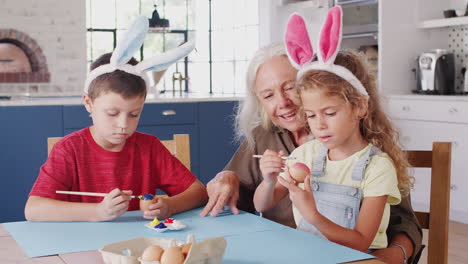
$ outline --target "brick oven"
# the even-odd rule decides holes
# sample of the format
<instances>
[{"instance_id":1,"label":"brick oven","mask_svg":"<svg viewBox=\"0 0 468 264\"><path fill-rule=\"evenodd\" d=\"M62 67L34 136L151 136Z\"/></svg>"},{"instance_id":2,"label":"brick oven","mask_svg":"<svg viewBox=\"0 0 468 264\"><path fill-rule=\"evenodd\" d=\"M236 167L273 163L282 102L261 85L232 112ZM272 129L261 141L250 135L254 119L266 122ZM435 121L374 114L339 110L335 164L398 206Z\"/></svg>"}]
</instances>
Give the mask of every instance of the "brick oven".
<instances>
[{"instance_id":1,"label":"brick oven","mask_svg":"<svg viewBox=\"0 0 468 264\"><path fill-rule=\"evenodd\" d=\"M41 48L33 38L22 32L14 29L0 29L0 83L46 83L50 82L50 73L48 69L47 61Z\"/></svg>"},{"instance_id":2,"label":"brick oven","mask_svg":"<svg viewBox=\"0 0 468 264\"><path fill-rule=\"evenodd\" d=\"M29 73L27 66L21 67L12 64L11 58L0 58L0 62L4 67L5 71L0 74L0 96L56 96L81 95L87 71L87 48L86 1L28 0L0 0L0 41L3 46L14 49L23 57L27 57L31 69ZM18 63L25 60L18 59Z\"/></svg>"}]
</instances>

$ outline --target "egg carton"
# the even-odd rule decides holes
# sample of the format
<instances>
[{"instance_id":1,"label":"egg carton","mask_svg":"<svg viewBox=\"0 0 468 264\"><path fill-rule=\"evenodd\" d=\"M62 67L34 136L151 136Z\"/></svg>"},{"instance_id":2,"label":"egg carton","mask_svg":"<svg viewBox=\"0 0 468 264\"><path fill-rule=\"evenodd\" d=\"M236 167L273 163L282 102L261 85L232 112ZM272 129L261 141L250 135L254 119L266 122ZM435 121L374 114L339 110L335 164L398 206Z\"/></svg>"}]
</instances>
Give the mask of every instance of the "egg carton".
<instances>
[{"instance_id":1,"label":"egg carton","mask_svg":"<svg viewBox=\"0 0 468 264\"><path fill-rule=\"evenodd\" d=\"M140 258L146 248L151 245L157 245L165 250L170 247L176 246L180 247L187 243L193 243L183 263L184 264L193 264L197 263L214 264L220 264L227 244L225 239L223 237L209 238L196 243L193 235L188 235L186 243L174 239L152 238L142 237L111 243L104 246L99 250L106 264L159 264L159 261L146 261L140 260Z\"/></svg>"}]
</instances>

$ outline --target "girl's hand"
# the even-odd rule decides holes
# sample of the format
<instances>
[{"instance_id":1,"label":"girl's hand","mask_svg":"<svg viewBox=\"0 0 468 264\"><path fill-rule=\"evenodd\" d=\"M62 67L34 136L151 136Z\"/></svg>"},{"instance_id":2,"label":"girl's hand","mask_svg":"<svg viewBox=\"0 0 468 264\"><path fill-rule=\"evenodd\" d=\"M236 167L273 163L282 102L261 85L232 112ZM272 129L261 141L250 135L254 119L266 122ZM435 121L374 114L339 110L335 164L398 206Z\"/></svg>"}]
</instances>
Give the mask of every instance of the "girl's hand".
<instances>
[{"instance_id":1,"label":"girl's hand","mask_svg":"<svg viewBox=\"0 0 468 264\"><path fill-rule=\"evenodd\" d=\"M109 221L114 219L126 212L128 210L130 199L131 199L132 191L130 190L121 191L120 189L116 188L106 195L102 201L98 204L97 209L97 215L99 221Z\"/></svg>"},{"instance_id":2,"label":"girl's hand","mask_svg":"<svg viewBox=\"0 0 468 264\"><path fill-rule=\"evenodd\" d=\"M277 152L267 149L263 154L263 155L259 162L261 172L264 179L265 183L272 185L276 183L279 173L284 171L285 164L285 160L280 158L286 154L282 151Z\"/></svg>"},{"instance_id":3,"label":"girl's hand","mask_svg":"<svg viewBox=\"0 0 468 264\"><path fill-rule=\"evenodd\" d=\"M169 217L172 215L169 204L167 198L161 197L156 197L156 202L152 204L149 206L149 210L145 211L144 212L143 217L146 219L153 219L155 216L159 219L164 219Z\"/></svg>"},{"instance_id":4,"label":"girl's hand","mask_svg":"<svg viewBox=\"0 0 468 264\"><path fill-rule=\"evenodd\" d=\"M292 202L303 216L307 219L311 219L317 212L316 204L310 184L310 176L307 176L304 181L304 189L300 188L297 184L292 178L289 173L289 170L284 173L285 177L278 177L278 182L289 190L289 196Z\"/></svg>"}]
</instances>

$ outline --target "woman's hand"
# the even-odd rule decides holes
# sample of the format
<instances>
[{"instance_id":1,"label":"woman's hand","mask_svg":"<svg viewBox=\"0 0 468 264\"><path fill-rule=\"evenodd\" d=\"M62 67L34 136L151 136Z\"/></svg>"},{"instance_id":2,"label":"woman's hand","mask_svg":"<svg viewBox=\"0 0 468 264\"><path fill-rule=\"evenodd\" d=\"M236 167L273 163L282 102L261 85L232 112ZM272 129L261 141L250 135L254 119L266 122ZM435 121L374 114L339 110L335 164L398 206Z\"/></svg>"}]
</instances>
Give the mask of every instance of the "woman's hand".
<instances>
[{"instance_id":1,"label":"woman's hand","mask_svg":"<svg viewBox=\"0 0 468 264\"><path fill-rule=\"evenodd\" d=\"M379 249L370 254L376 256L380 260L386 263L391 264L399 264L404 262L405 254L408 259L415 254L413 254L414 249L413 245L409 237L404 233L399 233L394 235L389 243L390 244L387 248ZM405 248L405 252L399 247L395 245L392 245L392 243L398 244Z\"/></svg>"},{"instance_id":2,"label":"woman's hand","mask_svg":"<svg viewBox=\"0 0 468 264\"><path fill-rule=\"evenodd\" d=\"M146 219L153 219L155 216L159 219L163 219L168 218L172 215L171 208L168 199L164 197L155 197L156 201L156 202L149 205L149 210L145 211L144 210L143 217Z\"/></svg>"},{"instance_id":3,"label":"woman's hand","mask_svg":"<svg viewBox=\"0 0 468 264\"><path fill-rule=\"evenodd\" d=\"M403 253L401 249L397 247L388 247L390 248L386 248L380 249L372 253L372 254L380 260L383 261L388 264L399 264L404 263L404 257Z\"/></svg>"},{"instance_id":4,"label":"woman's hand","mask_svg":"<svg viewBox=\"0 0 468 264\"><path fill-rule=\"evenodd\" d=\"M310 182L310 176L307 176L304 181L304 189L300 188L290 175L288 170L284 173L285 177L278 177L278 182L282 185L287 188L289 192L289 196L292 202L303 216L305 218L310 222L312 222L308 220L312 219L317 211L315 200L311 189Z\"/></svg>"},{"instance_id":5,"label":"woman's hand","mask_svg":"<svg viewBox=\"0 0 468 264\"><path fill-rule=\"evenodd\" d=\"M281 158L286 154L282 151L277 152L267 149L263 154L261 159L259 163L263 178L265 183L269 185L274 185L277 181L278 175L284 171L285 164L285 160Z\"/></svg>"},{"instance_id":6,"label":"woman's hand","mask_svg":"<svg viewBox=\"0 0 468 264\"><path fill-rule=\"evenodd\" d=\"M237 201L239 197L239 181L237 176L234 172L230 171L222 171L215 176L207 185L207 191L209 198L208 202L205 207L199 215L203 217L209 214L214 217L222 210L225 205L229 206L232 213L235 214L239 214L239 211L237 207Z\"/></svg>"},{"instance_id":7,"label":"woman's hand","mask_svg":"<svg viewBox=\"0 0 468 264\"><path fill-rule=\"evenodd\" d=\"M120 189L116 188L106 195L102 201L98 205L96 210L97 210L98 221L109 221L114 219L126 212L128 210L130 199L131 199L132 191L130 190L121 191Z\"/></svg>"}]
</instances>

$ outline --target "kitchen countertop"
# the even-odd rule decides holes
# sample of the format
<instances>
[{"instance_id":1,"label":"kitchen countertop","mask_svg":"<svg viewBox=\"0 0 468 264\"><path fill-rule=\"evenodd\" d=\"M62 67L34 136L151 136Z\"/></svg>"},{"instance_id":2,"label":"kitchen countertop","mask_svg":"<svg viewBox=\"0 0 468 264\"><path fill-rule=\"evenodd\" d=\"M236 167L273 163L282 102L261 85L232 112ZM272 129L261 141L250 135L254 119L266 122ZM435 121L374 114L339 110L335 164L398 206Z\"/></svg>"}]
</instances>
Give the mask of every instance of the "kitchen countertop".
<instances>
[{"instance_id":1,"label":"kitchen countertop","mask_svg":"<svg viewBox=\"0 0 468 264\"><path fill-rule=\"evenodd\" d=\"M413 100L434 101L444 101L448 102L455 101L468 101L468 95L435 95L415 94L392 94L388 95L383 95L389 99L394 99Z\"/></svg>"},{"instance_id":2,"label":"kitchen countertop","mask_svg":"<svg viewBox=\"0 0 468 264\"><path fill-rule=\"evenodd\" d=\"M7 95L0 94L0 98L6 97L11 99L0 99L0 106L29 106L52 105L79 105L83 104L82 99L82 95L78 93L70 93L50 94L43 93L38 95L22 94L5 96ZM195 102L226 101L234 101L241 100L246 96L243 94L219 94L197 93L182 93L176 92L174 95L171 91L167 93L161 94L151 93L147 95L146 103L172 103ZM383 95L388 99L420 100L447 101L468 101L468 95L428 95L406 94L393 94L391 95Z\"/></svg>"},{"instance_id":3,"label":"kitchen countertop","mask_svg":"<svg viewBox=\"0 0 468 264\"><path fill-rule=\"evenodd\" d=\"M82 95L70 93L64 94L53 94L27 95L29 94L8 96L9 99L4 99L0 100L0 106L29 106L52 105L79 105L83 104ZM170 103L193 102L227 101L234 101L244 99L244 94L219 94L197 93L174 93L170 92L163 94L158 94L152 93L147 95L146 103Z\"/></svg>"}]
</instances>

